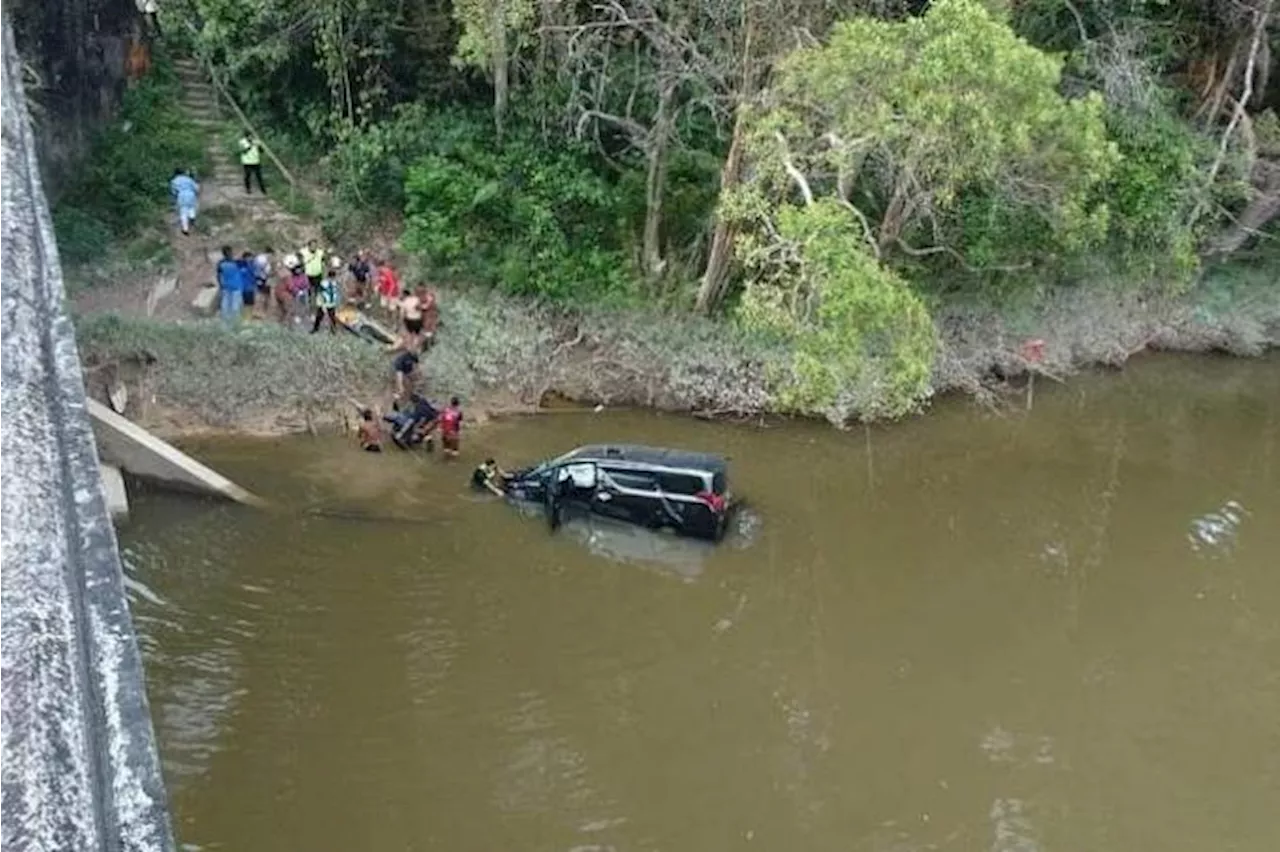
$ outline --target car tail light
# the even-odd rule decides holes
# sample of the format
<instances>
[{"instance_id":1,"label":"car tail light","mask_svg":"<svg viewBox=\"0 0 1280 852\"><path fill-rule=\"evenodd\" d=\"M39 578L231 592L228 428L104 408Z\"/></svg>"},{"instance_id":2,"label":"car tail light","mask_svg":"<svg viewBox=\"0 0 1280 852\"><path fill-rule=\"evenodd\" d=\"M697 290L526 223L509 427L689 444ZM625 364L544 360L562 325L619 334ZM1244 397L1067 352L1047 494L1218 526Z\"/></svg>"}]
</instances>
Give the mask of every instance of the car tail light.
<instances>
[{"instance_id":1,"label":"car tail light","mask_svg":"<svg viewBox=\"0 0 1280 852\"><path fill-rule=\"evenodd\" d=\"M726 505L725 499L721 496L709 491L703 491L694 496L710 508L714 513L719 514L724 512Z\"/></svg>"}]
</instances>

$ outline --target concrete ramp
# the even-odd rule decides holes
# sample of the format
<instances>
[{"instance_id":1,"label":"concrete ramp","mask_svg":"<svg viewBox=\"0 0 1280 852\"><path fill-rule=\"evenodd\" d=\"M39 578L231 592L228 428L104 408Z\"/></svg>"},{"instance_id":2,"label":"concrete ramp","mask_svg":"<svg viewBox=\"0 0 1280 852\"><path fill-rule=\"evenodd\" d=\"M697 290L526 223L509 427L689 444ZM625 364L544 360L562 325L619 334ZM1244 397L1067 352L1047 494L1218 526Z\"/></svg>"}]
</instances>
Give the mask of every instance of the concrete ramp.
<instances>
[{"instance_id":1,"label":"concrete ramp","mask_svg":"<svg viewBox=\"0 0 1280 852\"><path fill-rule=\"evenodd\" d=\"M63 309L62 279L49 214L40 180L22 83L24 71L13 43L10 15L3 15L3 171L0 218L3 243L0 297L0 454L3 460L2 620L0 624L0 742L0 845L15 852L174 852L163 781L144 686L142 664L126 598L114 530L106 510L73 328Z\"/></svg>"},{"instance_id":2,"label":"concrete ramp","mask_svg":"<svg viewBox=\"0 0 1280 852\"><path fill-rule=\"evenodd\" d=\"M100 456L104 462L134 476L192 492L225 498L241 503L258 506L264 505L262 500L194 459L93 399L88 399L87 403Z\"/></svg>"}]
</instances>

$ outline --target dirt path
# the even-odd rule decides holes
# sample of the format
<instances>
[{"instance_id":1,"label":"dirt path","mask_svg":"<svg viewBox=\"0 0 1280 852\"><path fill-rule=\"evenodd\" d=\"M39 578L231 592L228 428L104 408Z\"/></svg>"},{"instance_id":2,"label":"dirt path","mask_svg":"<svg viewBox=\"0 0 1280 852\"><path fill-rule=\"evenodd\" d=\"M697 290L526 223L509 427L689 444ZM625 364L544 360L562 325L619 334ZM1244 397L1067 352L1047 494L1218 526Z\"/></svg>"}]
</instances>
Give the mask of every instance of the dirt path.
<instances>
[{"instance_id":1,"label":"dirt path","mask_svg":"<svg viewBox=\"0 0 1280 852\"><path fill-rule=\"evenodd\" d=\"M197 317L191 303L203 287L212 283L221 245L230 245L238 253L247 250L257 252L269 245L276 250L277 260L320 234L320 227L289 212L272 196L245 193L234 145L241 129L218 100L216 91L195 60L180 58L174 64L182 83L182 107L204 134L211 172L195 175L201 186L199 216L190 236L180 234L170 208L165 211L163 224L158 223L155 235L168 243L173 259L160 271L148 266L134 277L135 269L123 268L112 278L120 278L119 284L86 288L72 298L78 313L111 312L176 320ZM269 191L280 197L291 191L279 176L267 175ZM168 164L157 164L157 181L168 181Z\"/></svg>"}]
</instances>

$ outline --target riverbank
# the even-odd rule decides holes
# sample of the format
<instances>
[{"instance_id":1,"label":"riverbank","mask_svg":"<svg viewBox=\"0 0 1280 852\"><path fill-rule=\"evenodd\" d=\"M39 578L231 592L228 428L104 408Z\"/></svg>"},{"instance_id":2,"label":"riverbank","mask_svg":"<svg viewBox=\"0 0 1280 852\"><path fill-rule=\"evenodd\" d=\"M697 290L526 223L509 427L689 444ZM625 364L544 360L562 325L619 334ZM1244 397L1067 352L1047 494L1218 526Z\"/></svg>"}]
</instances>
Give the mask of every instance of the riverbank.
<instances>
[{"instance_id":1,"label":"riverbank","mask_svg":"<svg viewBox=\"0 0 1280 852\"><path fill-rule=\"evenodd\" d=\"M563 311L472 290L445 290L441 292L442 322L439 343L422 362L428 392L436 397L460 394L475 418L539 410L555 399L590 405L641 407L713 417L799 414L845 424L877 409L875 376L842 390L834 406L795 412L782 401L793 368L786 348L744 334L729 322L643 312ZM390 398L391 378L387 356L380 348L346 335L309 335L270 323L250 323L233 332L210 320L169 320L96 312L77 319L77 335L91 395L104 399L109 385L120 380L130 389L131 418L168 436L225 431L269 435L341 429L351 426L357 402L381 406ZM933 370L931 396L959 391L996 405L1009 385L1032 371L1059 379L1094 365L1121 366L1133 355L1150 350L1258 355L1280 344L1280 290L1257 277L1209 280L1183 296L1081 289L1057 291L1015 313L976 305L942 304L935 311L940 346ZM1024 342L1043 340L1043 359L1033 365L1024 359Z\"/></svg>"}]
</instances>

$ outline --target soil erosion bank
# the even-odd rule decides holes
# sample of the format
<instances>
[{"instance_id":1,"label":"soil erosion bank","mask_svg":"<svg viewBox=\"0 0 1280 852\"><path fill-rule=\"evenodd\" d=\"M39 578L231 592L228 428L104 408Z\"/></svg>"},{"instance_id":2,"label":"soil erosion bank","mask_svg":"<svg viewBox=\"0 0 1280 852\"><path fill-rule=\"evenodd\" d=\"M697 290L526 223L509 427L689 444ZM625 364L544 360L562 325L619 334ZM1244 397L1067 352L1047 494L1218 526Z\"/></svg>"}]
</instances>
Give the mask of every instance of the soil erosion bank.
<instances>
[{"instance_id":1,"label":"soil erosion bank","mask_svg":"<svg viewBox=\"0 0 1280 852\"><path fill-rule=\"evenodd\" d=\"M877 377L870 373L820 410L793 410L783 402L791 373L791 353L782 347L741 333L730 323L637 312L565 312L476 291L443 291L440 343L422 361L427 393L435 398L459 393L477 415L537 410L547 398L560 397L582 403L647 407L716 417L792 413L846 423L877 409ZM92 312L78 319L78 337L90 392L101 399L118 380L130 387L130 418L170 436L215 431L273 434L342 428L354 418L353 400L384 406L392 391L389 358L380 348L349 336L308 335L269 323L254 323L230 332L214 321L170 321ZM1013 379L1034 372L1059 378L1094 364L1117 366L1144 349L1257 355L1280 343L1280 290L1264 281L1201 284L1188 295L1174 297L1086 288L1056 291L1018 314L960 305L943 306L936 314L939 344L932 377L932 394L960 390L989 402ZM1030 365L1021 354L1028 339L1043 339L1043 360Z\"/></svg>"}]
</instances>

